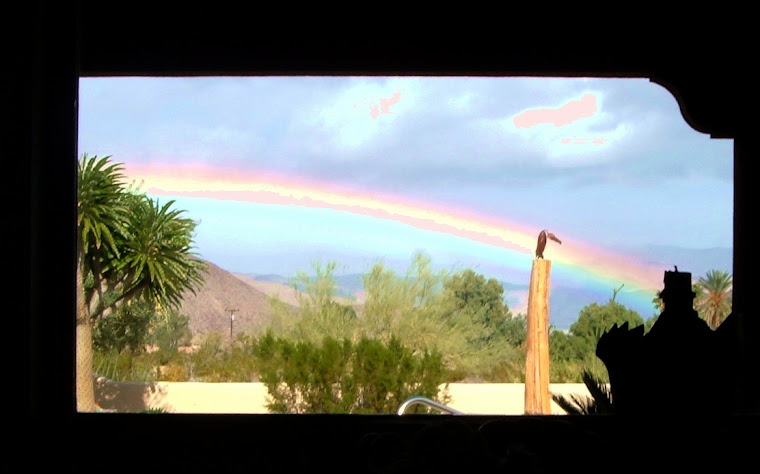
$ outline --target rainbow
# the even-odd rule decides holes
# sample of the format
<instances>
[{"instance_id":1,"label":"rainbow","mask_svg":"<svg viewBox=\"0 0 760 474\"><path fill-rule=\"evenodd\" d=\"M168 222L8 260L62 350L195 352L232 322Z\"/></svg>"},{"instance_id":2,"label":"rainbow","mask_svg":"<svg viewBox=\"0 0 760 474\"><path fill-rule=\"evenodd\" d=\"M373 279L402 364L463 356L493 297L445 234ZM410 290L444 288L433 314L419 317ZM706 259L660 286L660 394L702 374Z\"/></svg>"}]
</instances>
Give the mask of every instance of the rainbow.
<instances>
[{"instance_id":1,"label":"rainbow","mask_svg":"<svg viewBox=\"0 0 760 474\"><path fill-rule=\"evenodd\" d=\"M269 173L249 171L197 164L177 165L149 164L125 165L124 175L128 181L136 182L142 190L152 195L190 197L337 210L379 219L389 219L420 229L448 234L532 257L536 243L536 237L540 230L486 215L482 215L467 209L444 208L431 204L372 192L343 189L335 185L283 177ZM662 287L663 268L644 264L632 257L611 252L590 244L576 241L560 229L552 229L563 238L563 245L551 248L551 259L559 265L565 265L580 277L614 283L616 287L625 282L627 287L653 293Z\"/></svg>"}]
</instances>

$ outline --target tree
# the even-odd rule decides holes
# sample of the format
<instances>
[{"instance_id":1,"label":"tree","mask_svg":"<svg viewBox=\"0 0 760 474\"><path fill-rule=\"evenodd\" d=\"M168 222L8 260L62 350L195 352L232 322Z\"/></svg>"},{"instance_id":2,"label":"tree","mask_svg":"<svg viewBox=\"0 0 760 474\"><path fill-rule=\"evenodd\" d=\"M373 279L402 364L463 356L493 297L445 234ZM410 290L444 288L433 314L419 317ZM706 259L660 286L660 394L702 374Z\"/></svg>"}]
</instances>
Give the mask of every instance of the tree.
<instances>
[{"instance_id":1,"label":"tree","mask_svg":"<svg viewBox=\"0 0 760 474\"><path fill-rule=\"evenodd\" d=\"M324 268L318 263L312 264L316 275L312 278L304 272L299 272L293 280L292 284L297 291L299 306L300 317L287 332L299 339L317 342L328 336L340 339L345 338L352 338L356 327L356 311L351 307L337 302L337 286L333 275L338 263L330 262ZM283 312L284 307L275 307L278 311Z\"/></svg>"},{"instance_id":2,"label":"tree","mask_svg":"<svg viewBox=\"0 0 760 474\"><path fill-rule=\"evenodd\" d=\"M177 311L173 310L167 312L166 316L157 321L153 329L152 339L158 348L159 352L159 361L163 364L167 362L177 353L180 346L189 345L192 339L192 332L189 326L189 317L181 314Z\"/></svg>"},{"instance_id":3,"label":"tree","mask_svg":"<svg viewBox=\"0 0 760 474\"><path fill-rule=\"evenodd\" d=\"M169 201L163 205L143 195L129 195L128 202L129 213L126 238L120 242L122 247L122 255L111 263L112 277L109 281L109 289L115 291L113 302L128 301L140 297L155 304L160 308L170 309L179 307L184 291L193 292L202 285L206 265L195 257L192 251L192 239L196 224L192 219L180 217L185 211L171 208L175 201Z\"/></svg>"},{"instance_id":4,"label":"tree","mask_svg":"<svg viewBox=\"0 0 760 474\"><path fill-rule=\"evenodd\" d=\"M110 157L90 158L85 153L78 167L78 193L77 304L77 406L79 411L94 411L92 326L94 321L114 311L121 305L130 301L143 300L160 309L174 309L180 304L183 292L193 291L202 284L205 264L193 256L191 248L195 222L180 215L185 211L171 209L174 200L162 206L146 196L127 191L122 184L122 165L110 162Z\"/></svg>"},{"instance_id":5,"label":"tree","mask_svg":"<svg viewBox=\"0 0 760 474\"><path fill-rule=\"evenodd\" d=\"M615 324L619 326L627 322L630 327L644 325L644 321L638 313L615 301L614 296L605 305L594 303L586 306L582 309L576 322L571 325L567 334L555 330L550 333L549 341L552 364L552 380L556 382L577 379L585 371L600 379L606 379L606 371L603 365L596 355L596 348L599 338Z\"/></svg>"},{"instance_id":6,"label":"tree","mask_svg":"<svg viewBox=\"0 0 760 474\"><path fill-rule=\"evenodd\" d=\"M364 336L388 341L392 336L401 337L403 342L416 350L426 348L446 329L436 314L441 285L447 275L445 271L436 272L432 269L430 257L419 252L414 255L405 275L401 276L377 262L363 278L365 300L361 313L360 333Z\"/></svg>"},{"instance_id":7,"label":"tree","mask_svg":"<svg viewBox=\"0 0 760 474\"><path fill-rule=\"evenodd\" d=\"M155 309L148 303L140 301L132 304L122 305L108 317L96 320L93 329L93 343L96 350L103 352L109 352L113 351L118 353L129 351L130 360L134 355L143 353L150 339L150 331L152 323L155 318Z\"/></svg>"},{"instance_id":8,"label":"tree","mask_svg":"<svg viewBox=\"0 0 760 474\"><path fill-rule=\"evenodd\" d=\"M700 277L696 285L700 290L695 298L695 306L700 315L714 331L721 324L731 311L732 295L732 277L728 272L717 270L711 270L707 272L706 277Z\"/></svg>"},{"instance_id":9,"label":"tree","mask_svg":"<svg viewBox=\"0 0 760 474\"><path fill-rule=\"evenodd\" d=\"M483 275L477 274L470 268L454 275L444 283L443 290L456 310L464 312L472 316L474 320L483 325L484 330L483 337L485 341L504 336L506 322L512 317L507 306L504 301L504 288L495 278L486 279Z\"/></svg>"},{"instance_id":10,"label":"tree","mask_svg":"<svg viewBox=\"0 0 760 474\"><path fill-rule=\"evenodd\" d=\"M587 348L593 353L600 337L615 324L619 326L627 322L631 328L644 324L644 321L638 313L611 299L606 304L602 305L595 303L586 306L582 309L576 322L571 325L570 332L573 336L579 337L583 339Z\"/></svg>"},{"instance_id":11,"label":"tree","mask_svg":"<svg viewBox=\"0 0 760 474\"><path fill-rule=\"evenodd\" d=\"M549 338L550 354L551 362L559 364L583 360L589 352L589 348L585 338L569 334L564 331L554 328L550 328Z\"/></svg>"},{"instance_id":12,"label":"tree","mask_svg":"<svg viewBox=\"0 0 760 474\"><path fill-rule=\"evenodd\" d=\"M122 178L121 165L109 163L109 157L98 159L97 156L90 158L85 154L78 164L77 201L77 260L76 291L77 297L76 320L76 384L77 406L79 411L94 411L94 401L92 335L92 311L88 304L92 297L100 288L94 284L85 292L85 278L91 275L94 281L102 277L101 260L108 250L118 258L119 251L116 241L116 235L124 232L126 213L121 197L123 192L120 182Z\"/></svg>"}]
</instances>

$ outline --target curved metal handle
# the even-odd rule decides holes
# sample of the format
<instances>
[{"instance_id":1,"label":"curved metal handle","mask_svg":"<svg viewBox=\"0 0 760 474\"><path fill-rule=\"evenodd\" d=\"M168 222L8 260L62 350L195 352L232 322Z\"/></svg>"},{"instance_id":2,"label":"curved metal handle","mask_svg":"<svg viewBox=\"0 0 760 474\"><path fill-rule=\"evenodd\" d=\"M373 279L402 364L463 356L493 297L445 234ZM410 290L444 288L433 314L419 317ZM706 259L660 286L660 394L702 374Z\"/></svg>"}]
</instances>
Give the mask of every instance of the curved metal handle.
<instances>
[{"instance_id":1,"label":"curved metal handle","mask_svg":"<svg viewBox=\"0 0 760 474\"><path fill-rule=\"evenodd\" d=\"M414 405L423 405L440 410L441 411L453 415L464 415L464 413L452 408L448 407L433 400L420 396L416 396L408 399L400 406L397 413L399 416L404 415L407 409Z\"/></svg>"}]
</instances>

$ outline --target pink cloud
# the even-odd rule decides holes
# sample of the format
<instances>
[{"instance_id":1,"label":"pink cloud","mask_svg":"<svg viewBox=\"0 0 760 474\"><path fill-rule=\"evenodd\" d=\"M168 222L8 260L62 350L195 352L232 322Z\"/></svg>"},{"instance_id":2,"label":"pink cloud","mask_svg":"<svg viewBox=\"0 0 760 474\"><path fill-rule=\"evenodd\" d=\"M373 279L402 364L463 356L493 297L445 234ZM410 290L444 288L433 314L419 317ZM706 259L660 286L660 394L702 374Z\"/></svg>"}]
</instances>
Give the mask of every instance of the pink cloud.
<instances>
[{"instance_id":1,"label":"pink cloud","mask_svg":"<svg viewBox=\"0 0 760 474\"><path fill-rule=\"evenodd\" d=\"M391 113L389 107L399 102L401 98L401 94L398 90L390 99L380 99L380 105L374 104L370 108L370 115L374 120L381 114Z\"/></svg>"},{"instance_id":2,"label":"pink cloud","mask_svg":"<svg viewBox=\"0 0 760 474\"><path fill-rule=\"evenodd\" d=\"M580 100L572 100L555 109L537 109L529 110L518 115L513 119L514 125L518 128L528 128L543 123L552 123L557 127L567 125L578 119L591 117L597 111L596 96L589 93L582 96Z\"/></svg>"}]
</instances>

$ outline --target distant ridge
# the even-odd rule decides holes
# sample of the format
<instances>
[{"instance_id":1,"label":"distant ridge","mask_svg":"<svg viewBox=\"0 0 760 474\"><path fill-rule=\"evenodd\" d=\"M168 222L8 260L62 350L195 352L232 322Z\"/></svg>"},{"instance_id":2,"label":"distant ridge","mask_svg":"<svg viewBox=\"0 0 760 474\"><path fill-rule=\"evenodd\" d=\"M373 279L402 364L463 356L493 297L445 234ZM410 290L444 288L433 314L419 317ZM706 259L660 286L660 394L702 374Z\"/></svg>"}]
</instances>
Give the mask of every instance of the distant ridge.
<instances>
[{"instance_id":1,"label":"distant ridge","mask_svg":"<svg viewBox=\"0 0 760 474\"><path fill-rule=\"evenodd\" d=\"M581 310L586 306L594 303L601 304L607 303L613 294L613 288L597 290L564 285L559 281L553 284L550 300L551 314L551 324L558 329L567 330L577 319ZM294 306L298 304L295 294L295 289L288 283L290 279L276 274L259 275L253 273L249 274L236 274L236 277L246 282L256 289L271 296L278 295L281 300ZM334 275L338 294L354 298L357 300L343 299L338 301L356 306L360 306L363 301L363 275L358 273L340 275ZM509 308L513 314L526 314L527 308L528 284L499 281L504 289L504 298ZM619 302L638 312L642 318L646 320L654 314L654 306L643 306L635 307L628 304L630 296L624 292L617 296Z\"/></svg>"},{"instance_id":2,"label":"distant ridge","mask_svg":"<svg viewBox=\"0 0 760 474\"><path fill-rule=\"evenodd\" d=\"M247 327L256 328L272 314L273 310L267 298L276 295L296 312L298 303L292 283L292 278L274 273L230 273L210 263L213 270L206 288L196 297L189 296L185 304L187 314L191 316L191 329L198 333L214 330L229 333L229 314L224 312L224 308L234 307L247 308L248 314L241 314L241 328ZM651 264L662 265L664 269L677 265L681 271L691 272L694 279L704 276L709 269L731 271L733 257L731 248L689 249L660 245L647 245L629 248L629 253ZM613 295L614 288L602 289L582 288L559 279L552 282L550 323L556 328L566 330L576 321L581 310L592 303L606 304ZM348 273L334 276L338 295L345 298L342 302L357 307L363 303L363 273ZM514 314L523 313L527 310L527 282L512 282L501 280L507 304ZM621 292L616 300L636 311L646 320L655 314L655 308L646 294ZM201 297L210 299L205 302L198 301Z\"/></svg>"},{"instance_id":3,"label":"distant ridge","mask_svg":"<svg viewBox=\"0 0 760 474\"><path fill-rule=\"evenodd\" d=\"M259 277L253 277L248 274L233 274L242 281L270 297L275 297L297 308L300 304L297 294L299 290L303 291L303 288L295 289L292 284L278 282L285 279L277 275L268 275L269 278L260 280ZM363 291L359 290L355 291L351 288L341 287L339 282L335 281L338 286L336 290L337 295L336 301L343 304L360 305L363 303Z\"/></svg>"},{"instance_id":4,"label":"distant ridge","mask_svg":"<svg viewBox=\"0 0 760 474\"><path fill-rule=\"evenodd\" d=\"M228 337L230 333L230 309L236 309L233 325L233 338L235 333L257 331L275 314L267 294L242 281L231 273L210 262L204 261L208 266L208 273L204 275L204 284L195 294L184 292L180 313L190 317L189 325L195 339L209 332L217 332ZM292 307L293 311L297 311L296 307Z\"/></svg>"}]
</instances>

